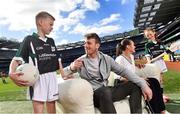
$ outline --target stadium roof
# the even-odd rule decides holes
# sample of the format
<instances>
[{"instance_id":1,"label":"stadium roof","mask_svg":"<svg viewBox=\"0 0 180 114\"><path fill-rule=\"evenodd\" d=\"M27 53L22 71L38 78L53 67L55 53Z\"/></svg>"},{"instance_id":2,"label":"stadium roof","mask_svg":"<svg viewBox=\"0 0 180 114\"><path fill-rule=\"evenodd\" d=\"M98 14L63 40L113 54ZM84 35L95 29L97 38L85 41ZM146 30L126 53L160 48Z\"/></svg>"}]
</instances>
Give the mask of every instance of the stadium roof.
<instances>
[{"instance_id":1,"label":"stadium roof","mask_svg":"<svg viewBox=\"0 0 180 114\"><path fill-rule=\"evenodd\" d=\"M146 27L152 27L156 29L157 28L163 26L176 17L180 16L180 0L137 0L137 1L134 17L134 27L137 27L141 29L139 30L143 30Z\"/></svg>"}]
</instances>

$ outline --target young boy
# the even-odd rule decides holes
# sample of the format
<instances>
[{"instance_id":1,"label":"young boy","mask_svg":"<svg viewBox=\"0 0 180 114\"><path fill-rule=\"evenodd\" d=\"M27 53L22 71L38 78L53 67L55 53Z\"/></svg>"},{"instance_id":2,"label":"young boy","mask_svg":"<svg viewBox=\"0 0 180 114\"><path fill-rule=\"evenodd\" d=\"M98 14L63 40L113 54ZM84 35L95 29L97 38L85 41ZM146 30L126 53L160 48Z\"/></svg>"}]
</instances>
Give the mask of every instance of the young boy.
<instances>
[{"instance_id":1,"label":"young boy","mask_svg":"<svg viewBox=\"0 0 180 114\"><path fill-rule=\"evenodd\" d=\"M43 113L44 105L45 102L46 104L48 114L49 113L56 113L55 106L55 102L58 98L58 88L56 76L56 72L60 67L59 65L60 63L56 47L53 39L46 36L47 35L52 31L55 19L52 15L47 12L41 11L43 12L39 12L36 16L36 19L37 33L33 33L32 35L28 35L24 40L21 45L15 56L11 61L9 74L11 79L19 86L27 86L27 81L23 81L19 79L19 76L24 75L21 73L16 73L15 71L18 66L24 62L27 63L33 62L33 63L38 69L40 74L39 78L35 84L31 87L30 88L30 94L33 101L33 105L34 113Z\"/></svg>"}]
</instances>

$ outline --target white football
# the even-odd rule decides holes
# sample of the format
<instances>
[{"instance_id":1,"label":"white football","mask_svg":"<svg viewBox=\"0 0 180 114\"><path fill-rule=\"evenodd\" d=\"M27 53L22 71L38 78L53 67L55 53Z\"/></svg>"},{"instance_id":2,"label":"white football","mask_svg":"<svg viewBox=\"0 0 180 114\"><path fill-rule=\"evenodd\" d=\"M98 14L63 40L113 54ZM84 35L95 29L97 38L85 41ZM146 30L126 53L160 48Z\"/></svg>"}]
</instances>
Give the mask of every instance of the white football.
<instances>
[{"instance_id":1,"label":"white football","mask_svg":"<svg viewBox=\"0 0 180 114\"><path fill-rule=\"evenodd\" d=\"M39 76L39 72L37 68L33 65L31 64L26 63L24 64L23 64L17 67L16 72L20 72L24 74L18 78L20 78L20 80L27 81L28 81L28 86L30 86L34 85L34 83L38 80Z\"/></svg>"}]
</instances>

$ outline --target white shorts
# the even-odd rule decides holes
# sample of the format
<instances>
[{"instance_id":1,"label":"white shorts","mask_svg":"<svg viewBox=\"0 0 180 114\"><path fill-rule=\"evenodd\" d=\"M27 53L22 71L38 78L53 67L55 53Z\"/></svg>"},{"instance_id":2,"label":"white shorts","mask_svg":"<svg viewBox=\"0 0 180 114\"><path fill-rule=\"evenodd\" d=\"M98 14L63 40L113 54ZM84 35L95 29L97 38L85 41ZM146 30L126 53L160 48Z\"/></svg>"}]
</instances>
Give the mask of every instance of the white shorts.
<instances>
[{"instance_id":1,"label":"white shorts","mask_svg":"<svg viewBox=\"0 0 180 114\"><path fill-rule=\"evenodd\" d=\"M156 64L160 69L161 73L167 72L167 68L165 63L163 59L159 59L156 61L152 63Z\"/></svg>"},{"instance_id":2,"label":"white shorts","mask_svg":"<svg viewBox=\"0 0 180 114\"><path fill-rule=\"evenodd\" d=\"M56 72L52 72L48 73L42 74L39 76L39 78L36 83L35 82L33 89L34 87L34 91L33 95L32 100L44 102L49 101L54 101L58 99L58 91L57 76Z\"/></svg>"}]
</instances>

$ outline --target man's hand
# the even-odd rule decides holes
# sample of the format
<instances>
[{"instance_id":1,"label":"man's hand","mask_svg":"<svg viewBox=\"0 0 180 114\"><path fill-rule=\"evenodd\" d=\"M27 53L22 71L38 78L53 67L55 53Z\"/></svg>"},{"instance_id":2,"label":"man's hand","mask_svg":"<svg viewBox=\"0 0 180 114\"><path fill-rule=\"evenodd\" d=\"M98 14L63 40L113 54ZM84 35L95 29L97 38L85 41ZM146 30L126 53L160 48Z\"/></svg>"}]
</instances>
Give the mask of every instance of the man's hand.
<instances>
[{"instance_id":1,"label":"man's hand","mask_svg":"<svg viewBox=\"0 0 180 114\"><path fill-rule=\"evenodd\" d=\"M146 86L142 91L143 93L144 99L150 101L152 99L152 95L153 97L152 90L148 87L150 86Z\"/></svg>"},{"instance_id":2,"label":"man's hand","mask_svg":"<svg viewBox=\"0 0 180 114\"><path fill-rule=\"evenodd\" d=\"M28 84L28 81L19 80L21 79L19 77L23 75L23 73L10 73L9 75L11 80L17 85L20 86L28 86L29 82Z\"/></svg>"},{"instance_id":3,"label":"man's hand","mask_svg":"<svg viewBox=\"0 0 180 114\"><path fill-rule=\"evenodd\" d=\"M71 71L72 70L76 70L80 68L81 66L82 68L83 62L81 59L76 59L75 61L70 64Z\"/></svg>"}]
</instances>

